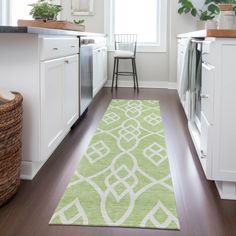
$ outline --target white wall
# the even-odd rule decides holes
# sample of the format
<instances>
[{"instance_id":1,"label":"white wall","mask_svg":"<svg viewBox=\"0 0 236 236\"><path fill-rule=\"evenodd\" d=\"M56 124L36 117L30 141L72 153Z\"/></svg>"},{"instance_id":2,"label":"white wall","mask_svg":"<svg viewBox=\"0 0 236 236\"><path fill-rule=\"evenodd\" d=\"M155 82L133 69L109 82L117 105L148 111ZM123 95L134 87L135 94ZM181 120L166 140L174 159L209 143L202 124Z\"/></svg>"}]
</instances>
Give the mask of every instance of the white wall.
<instances>
[{"instance_id":1,"label":"white wall","mask_svg":"<svg viewBox=\"0 0 236 236\"><path fill-rule=\"evenodd\" d=\"M177 43L176 36L178 33L182 33L195 30L196 28L196 23L194 19L190 16L179 16L177 12L178 4L178 0L167 0L169 4L168 21L168 51L165 53L137 53L137 63L139 78L140 81L151 81L153 84L158 83L161 81L169 82L176 82L176 53L177 49L176 45ZM102 33L104 32L104 0L94 0L95 8L95 16L79 17L85 19L86 31ZM78 17L71 16L71 0L61 0L64 10L62 14L62 19L71 20ZM108 62L109 66L109 79L111 79L113 66L113 60L112 53L109 53L109 58ZM193 0L200 6L202 0ZM128 66L121 65L121 70L122 67L127 68ZM133 81L129 79L131 83Z\"/></svg>"},{"instance_id":2,"label":"white wall","mask_svg":"<svg viewBox=\"0 0 236 236\"><path fill-rule=\"evenodd\" d=\"M104 0L94 0L94 4L95 14L94 16L72 16L71 13L71 0L61 0L61 3L63 7L62 18L62 19L67 20L71 20L79 18L84 19L85 19L86 29L86 31L90 32L103 33L104 31Z\"/></svg>"}]
</instances>

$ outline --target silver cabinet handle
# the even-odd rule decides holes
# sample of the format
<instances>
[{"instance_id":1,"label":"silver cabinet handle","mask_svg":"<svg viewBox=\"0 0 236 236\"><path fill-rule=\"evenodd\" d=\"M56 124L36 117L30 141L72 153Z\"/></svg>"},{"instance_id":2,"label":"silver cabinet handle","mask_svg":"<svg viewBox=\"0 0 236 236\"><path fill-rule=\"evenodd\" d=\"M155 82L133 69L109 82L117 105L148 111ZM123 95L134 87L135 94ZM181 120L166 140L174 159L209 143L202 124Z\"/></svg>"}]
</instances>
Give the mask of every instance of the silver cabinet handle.
<instances>
[{"instance_id":1,"label":"silver cabinet handle","mask_svg":"<svg viewBox=\"0 0 236 236\"><path fill-rule=\"evenodd\" d=\"M73 45L71 45L71 48L75 48L75 46Z\"/></svg>"},{"instance_id":2,"label":"silver cabinet handle","mask_svg":"<svg viewBox=\"0 0 236 236\"><path fill-rule=\"evenodd\" d=\"M198 40L192 39L191 42L196 43L200 43L200 44L204 43L204 40Z\"/></svg>"},{"instance_id":3,"label":"silver cabinet handle","mask_svg":"<svg viewBox=\"0 0 236 236\"><path fill-rule=\"evenodd\" d=\"M69 61L67 60L64 61L66 62L64 63L69 64Z\"/></svg>"},{"instance_id":4,"label":"silver cabinet handle","mask_svg":"<svg viewBox=\"0 0 236 236\"><path fill-rule=\"evenodd\" d=\"M210 96L206 94L202 94L199 96L203 99L208 99L209 97Z\"/></svg>"},{"instance_id":5,"label":"silver cabinet handle","mask_svg":"<svg viewBox=\"0 0 236 236\"><path fill-rule=\"evenodd\" d=\"M59 49L55 47L54 49L53 47L53 50L57 50Z\"/></svg>"},{"instance_id":6,"label":"silver cabinet handle","mask_svg":"<svg viewBox=\"0 0 236 236\"><path fill-rule=\"evenodd\" d=\"M206 70L210 71L214 69L216 68L207 62L205 61L203 61L202 64L203 68L208 69Z\"/></svg>"},{"instance_id":7,"label":"silver cabinet handle","mask_svg":"<svg viewBox=\"0 0 236 236\"><path fill-rule=\"evenodd\" d=\"M201 158L203 159L207 157L207 155L203 152L205 151L201 150Z\"/></svg>"}]
</instances>

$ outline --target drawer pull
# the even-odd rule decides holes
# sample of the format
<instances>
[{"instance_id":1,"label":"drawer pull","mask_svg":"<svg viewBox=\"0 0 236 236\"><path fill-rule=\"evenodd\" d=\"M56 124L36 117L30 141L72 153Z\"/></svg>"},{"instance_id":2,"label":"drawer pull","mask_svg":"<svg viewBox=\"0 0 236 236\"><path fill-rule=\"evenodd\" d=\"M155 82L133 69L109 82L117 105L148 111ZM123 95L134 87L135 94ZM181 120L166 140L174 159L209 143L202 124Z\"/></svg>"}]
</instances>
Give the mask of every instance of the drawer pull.
<instances>
[{"instance_id":1,"label":"drawer pull","mask_svg":"<svg viewBox=\"0 0 236 236\"><path fill-rule=\"evenodd\" d=\"M64 63L69 64L69 61L67 60L64 61L66 62Z\"/></svg>"},{"instance_id":2,"label":"drawer pull","mask_svg":"<svg viewBox=\"0 0 236 236\"><path fill-rule=\"evenodd\" d=\"M71 48L75 48L74 44L73 46L72 44Z\"/></svg>"},{"instance_id":3,"label":"drawer pull","mask_svg":"<svg viewBox=\"0 0 236 236\"><path fill-rule=\"evenodd\" d=\"M202 94L199 96L203 99L208 99L209 97L210 96L206 94Z\"/></svg>"},{"instance_id":4,"label":"drawer pull","mask_svg":"<svg viewBox=\"0 0 236 236\"><path fill-rule=\"evenodd\" d=\"M201 150L201 158L203 159L207 157L207 155L203 152L205 151Z\"/></svg>"},{"instance_id":5,"label":"drawer pull","mask_svg":"<svg viewBox=\"0 0 236 236\"><path fill-rule=\"evenodd\" d=\"M215 67L211 65L207 62L203 61L202 64L203 68L209 71L213 70L214 68L215 70Z\"/></svg>"},{"instance_id":6,"label":"drawer pull","mask_svg":"<svg viewBox=\"0 0 236 236\"><path fill-rule=\"evenodd\" d=\"M57 50L59 49L55 47L54 49L53 47L53 50Z\"/></svg>"}]
</instances>

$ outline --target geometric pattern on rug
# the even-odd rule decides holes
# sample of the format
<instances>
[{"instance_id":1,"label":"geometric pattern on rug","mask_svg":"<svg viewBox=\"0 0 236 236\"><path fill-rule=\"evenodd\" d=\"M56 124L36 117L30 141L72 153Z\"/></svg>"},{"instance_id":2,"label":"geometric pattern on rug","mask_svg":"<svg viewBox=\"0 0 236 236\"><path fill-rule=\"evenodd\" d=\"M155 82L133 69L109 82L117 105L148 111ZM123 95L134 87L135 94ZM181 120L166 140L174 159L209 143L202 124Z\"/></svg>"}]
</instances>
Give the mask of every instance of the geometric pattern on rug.
<instances>
[{"instance_id":1,"label":"geometric pattern on rug","mask_svg":"<svg viewBox=\"0 0 236 236\"><path fill-rule=\"evenodd\" d=\"M177 216L176 203L174 194L167 153L163 124L161 116L159 101L141 100L112 100L85 154L81 159L79 164L54 214L51 219L50 224L69 225L108 226L149 228L170 229L180 229L179 221Z\"/></svg>"}]
</instances>

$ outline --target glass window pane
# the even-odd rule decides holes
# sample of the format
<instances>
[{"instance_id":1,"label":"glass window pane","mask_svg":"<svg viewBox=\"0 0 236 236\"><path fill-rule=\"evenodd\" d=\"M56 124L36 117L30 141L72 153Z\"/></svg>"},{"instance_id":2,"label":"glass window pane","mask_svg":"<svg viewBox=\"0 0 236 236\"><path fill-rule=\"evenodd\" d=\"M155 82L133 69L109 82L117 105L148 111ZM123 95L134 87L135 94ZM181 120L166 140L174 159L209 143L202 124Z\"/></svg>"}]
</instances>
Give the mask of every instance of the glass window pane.
<instances>
[{"instance_id":1,"label":"glass window pane","mask_svg":"<svg viewBox=\"0 0 236 236\"><path fill-rule=\"evenodd\" d=\"M121 33L128 34L138 34L138 41L144 43L156 43L158 40L157 34L157 30L158 25L157 18L158 0L114 0L114 33L123 34Z\"/></svg>"},{"instance_id":2,"label":"glass window pane","mask_svg":"<svg viewBox=\"0 0 236 236\"><path fill-rule=\"evenodd\" d=\"M19 19L32 19L32 18L29 14L31 7L27 5L37 2L35 1L37 0L11 0L11 10L10 19L11 25L17 25L18 18Z\"/></svg>"}]
</instances>

